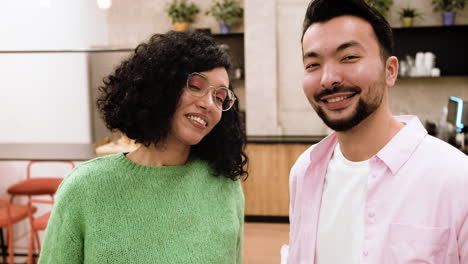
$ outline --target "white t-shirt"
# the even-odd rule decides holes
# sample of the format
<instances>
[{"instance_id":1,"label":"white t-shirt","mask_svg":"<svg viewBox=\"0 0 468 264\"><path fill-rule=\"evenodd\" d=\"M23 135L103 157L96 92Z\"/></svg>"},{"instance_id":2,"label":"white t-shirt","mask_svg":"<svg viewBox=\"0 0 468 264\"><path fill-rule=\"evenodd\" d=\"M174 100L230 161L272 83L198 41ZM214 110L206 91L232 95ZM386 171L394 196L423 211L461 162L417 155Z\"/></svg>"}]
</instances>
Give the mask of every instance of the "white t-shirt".
<instances>
[{"instance_id":1,"label":"white t-shirt","mask_svg":"<svg viewBox=\"0 0 468 264\"><path fill-rule=\"evenodd\" d=\"M370 164L369 160L358 162L353 162L346 159L343 155L338 143L328 166L320 210L316 252L316 264L360 263L362 244L363 244L364 226L365 200L367 180L370 173Z\"/></svg>"}]
</instances>

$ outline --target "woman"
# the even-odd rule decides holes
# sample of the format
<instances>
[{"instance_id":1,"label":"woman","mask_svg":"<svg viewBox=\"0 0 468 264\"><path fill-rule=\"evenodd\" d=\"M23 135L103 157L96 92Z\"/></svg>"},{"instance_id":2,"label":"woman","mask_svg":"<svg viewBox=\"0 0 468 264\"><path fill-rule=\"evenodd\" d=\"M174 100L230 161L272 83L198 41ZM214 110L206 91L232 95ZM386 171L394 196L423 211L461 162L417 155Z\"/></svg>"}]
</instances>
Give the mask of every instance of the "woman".
<instances>
[{"instance_id":1,"label":"woman","mask_svg":"<svg viewBox=\"0 0 468 264\"><path fill-rule=\"evenodd\" d=\"M102 95L98 100L98 106L109 129L118 130L143 145L135 151L98 158L80 165L64 180L56 196L56 202L46 233L39 263L98 263L178 263L241 263L244 201L242 190L238 178L247 174L245 168L248 159L243 152L245 140L241 128L234 94L231 90L227 71L230 66L228 54L213 42L211 38L200 32L171 32L164 34L156 34L146 43L139 45L132 56L121 64L106 80L101 88Z\"/></svg>"}]
</instances>

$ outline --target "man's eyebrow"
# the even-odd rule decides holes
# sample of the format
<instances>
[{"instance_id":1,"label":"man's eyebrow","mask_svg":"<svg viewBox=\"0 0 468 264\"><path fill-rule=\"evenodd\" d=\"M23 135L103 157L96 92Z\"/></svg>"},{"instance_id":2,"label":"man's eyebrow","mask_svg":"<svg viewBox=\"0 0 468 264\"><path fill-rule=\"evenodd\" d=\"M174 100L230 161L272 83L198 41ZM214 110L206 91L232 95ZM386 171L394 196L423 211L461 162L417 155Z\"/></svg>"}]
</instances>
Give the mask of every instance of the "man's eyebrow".
<instances>
[{"instance_id":1,"label":"man's eyebrow","mask_svg":"<svg viewBox=\"0 0 468 264\"><path fill-rule=\"evenodd\" d=\"M307 58L315 58L319 57L318 53L311 51L310 52L306 52L303 56L303 60L305 60Z\"/></svg>"},{"instance_id":2,"label":"man's eyebrow","mask_svg":"<svg viewBox=\"0 0 468 264\"><path fill-rule=\"evenodd\" d=\"M363 47L359 42L351 40L340 45L336 48L336 52L339 52L351 47L357 47L361 49L363 49ZM307 58L317 58L321 56L316 52L312 51L308 51L310 52L306 52L303 56L303 60L305 60Z\"/></svg>"},{"instance_id":3,"label":"man's eyebrow","mask_svg":"<svg viewBox=\"0 0 468 264\"><path fill-rule=\"evenodd\" d=\"M363 47L359 42L355 41L350 41L346 42L337 47L336 50L338 52L342 51L348 48L356 46L357 47L361 49L363 49Z\"/></svg>"}]
</instances>

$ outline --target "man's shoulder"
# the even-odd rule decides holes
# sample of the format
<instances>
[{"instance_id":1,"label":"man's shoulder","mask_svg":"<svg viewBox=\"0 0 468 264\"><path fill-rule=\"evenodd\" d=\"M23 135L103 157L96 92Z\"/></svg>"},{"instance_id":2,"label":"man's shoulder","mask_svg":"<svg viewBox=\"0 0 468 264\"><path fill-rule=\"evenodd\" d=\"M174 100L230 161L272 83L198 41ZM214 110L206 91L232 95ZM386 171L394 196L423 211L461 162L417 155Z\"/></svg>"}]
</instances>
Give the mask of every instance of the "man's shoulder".
<instances>
[{"instance_id":1,"label":"man's shoulder","mask_svg":"<svg viewBox=\"0 0 468 264\"><path fill-rule=\"evenodd\" d=\"M418 150L419 153L428 161L430 160L439 161L439 163L444 162L443 164L450 165L454 165L456 164L468 170L468 156L461 151L446 142L439 139L433 136L427 135L424 139Z\"/></svg>"},{"instance_id":2,"label":"man's shoulder","mask_svg":"<svg viewBox=\"0 0 468 264\"><path fill-rule=\"evenodd\" d=\"M429 177L433 176L438 178L442 176L447 183L451 182L455 184L459 184L468 185L468 156L446 142L432 136L427 135L412 157L414 164L420 164L427 173L425 177Z\"/></svg>"}]
</instances>

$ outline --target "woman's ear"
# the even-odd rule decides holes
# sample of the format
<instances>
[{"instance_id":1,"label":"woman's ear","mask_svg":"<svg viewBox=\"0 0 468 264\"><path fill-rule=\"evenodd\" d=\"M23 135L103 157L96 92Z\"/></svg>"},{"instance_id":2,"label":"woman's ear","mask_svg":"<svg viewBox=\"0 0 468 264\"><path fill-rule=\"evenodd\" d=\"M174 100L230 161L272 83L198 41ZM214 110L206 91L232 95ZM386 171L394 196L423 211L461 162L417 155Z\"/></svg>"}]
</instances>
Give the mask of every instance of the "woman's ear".
<instances>
[{"instance_id":1,"label":"woman's ear","mask_svg":"<svg viewBox=\"0 0 468 264\"><path fill-rule=\"evenodd\" d=\"M386 60L385 69L385 74L386 86L389 87L395 86L394 85L398 76L399 67L399 63L397 57L393 56L391 56Z\"/></svg>"}]
</instances>

